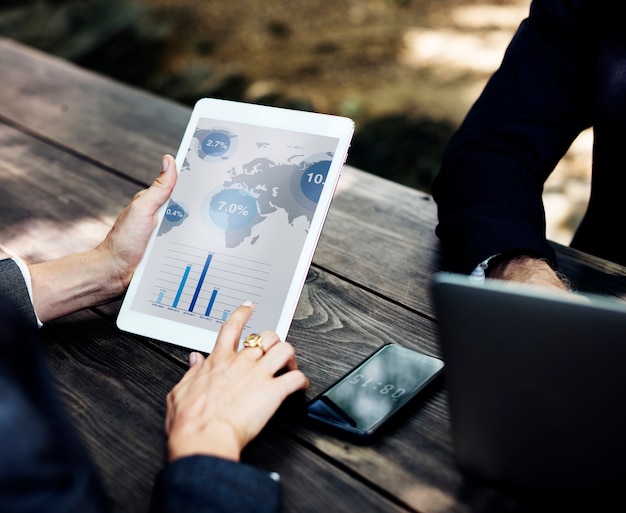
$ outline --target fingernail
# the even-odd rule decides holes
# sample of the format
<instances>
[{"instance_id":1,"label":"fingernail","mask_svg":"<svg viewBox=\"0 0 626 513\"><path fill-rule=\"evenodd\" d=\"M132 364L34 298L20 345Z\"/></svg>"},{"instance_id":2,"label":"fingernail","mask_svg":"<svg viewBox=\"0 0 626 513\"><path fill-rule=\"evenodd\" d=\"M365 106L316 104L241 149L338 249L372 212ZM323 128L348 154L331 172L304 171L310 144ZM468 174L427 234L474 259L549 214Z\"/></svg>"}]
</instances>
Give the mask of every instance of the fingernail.
<instances>
[{"instance_id":1,"label":"fingernail","mask_svg":"<svg viewBox=\"0 0 626 513\"><path fill-rule=\"evenodd\" d=\"M196 363L198 359L198 354L195 352L191 352L193 353L190 353L188 358L189 360L189 365L192 366Z\"/></svg>"},{"instance_id":2,"label":"fingernail","mask_svg":"<svg viewBox=\"0 0 626 513\"><path fill-rule=\"evenodd\" d=\"M253 304L250 300L246 300L246 301L242 303L242 306L246 306L248 307L253 306Z\"/></svg>"},{"instance_id":3,"label":"fingernail","mask_svg":"<svg viewBox=\"0 0 626 513\"><path fill-rule=\"evenodd\" d=\"M168 158L167 157L163 157L162 162L162 171L160 172L164 173L169 167L170 163Z\"/></svg>"}]
</instances>

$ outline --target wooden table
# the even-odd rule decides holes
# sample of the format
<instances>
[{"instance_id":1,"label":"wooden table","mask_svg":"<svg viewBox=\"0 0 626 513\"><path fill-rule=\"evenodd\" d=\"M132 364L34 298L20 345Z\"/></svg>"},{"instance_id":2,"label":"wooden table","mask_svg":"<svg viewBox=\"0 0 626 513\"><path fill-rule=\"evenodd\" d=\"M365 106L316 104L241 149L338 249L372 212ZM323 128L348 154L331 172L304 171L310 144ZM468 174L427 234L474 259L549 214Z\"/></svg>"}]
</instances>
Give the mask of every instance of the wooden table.
<instances>
[{"instance_id":1,"label":"wooden table","mask_svg":"<svg viewBox=\"0 0 626 513\"><path fill-rule=\"evenodd\" d=\"M162 153L176 151L191 109L125 86L5 39L0 41L0 212L0 256L17 255L34 262L89 248L102 239L119 212L138 190L148 185L158 175ZM431 196L349 167L343 175L308 276L288 339L295 346L301 368L311 378L307 398L311 398L383 343L394 342L438 356L437 328L429 292L430 277L438 268L438 245L434 233L436 210ZM549 504L548 498L524 495L465 478L455 468L445 390L441 386L425 403L413 409L383 437L369 446L356 446L304 427L285 407L244 453L244 461L283 476L285 512L400 512L537 511ZM146 511L154 476L164 462L164 397L185 371L187 350L123 333L113 325L120 302L116 303L71 315L42 328L48 356L67 404L119 512ZM581 289L622 296L626 288L626 269L566 248L558 247L565 271Z\"/></svg>"}]
</instances>

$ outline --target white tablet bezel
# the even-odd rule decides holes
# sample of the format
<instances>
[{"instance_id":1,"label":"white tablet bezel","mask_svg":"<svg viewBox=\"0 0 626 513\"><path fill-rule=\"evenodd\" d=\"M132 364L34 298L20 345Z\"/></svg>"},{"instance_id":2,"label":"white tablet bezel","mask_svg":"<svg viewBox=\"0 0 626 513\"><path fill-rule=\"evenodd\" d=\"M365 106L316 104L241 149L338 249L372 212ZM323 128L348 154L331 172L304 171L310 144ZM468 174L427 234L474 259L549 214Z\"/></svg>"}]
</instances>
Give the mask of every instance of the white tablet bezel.
<instances>
[{"instance_id":1,"label":"white tablet bezel","mask_svg":"<svg viewBox=\"0 0 626 513\"><path fill-rule=\"evenodd\" d=\"M286 338L306 277L346 157L354 129L353 120L344 117L209 98L203 98L196 103L181 141L176 157L177 170L181 169L199 121L203 118L258 126L262 128L273 128L337 138L338 143L322 190L297 264L277 326L265 327L277 332L282 341ZM147 261L167 206L167 202L159 209L157 226L149 240L145 254L134 274L123 301L117 320L117 325L121 330L203 352L212 352L218 332L133 310L131 306L145 270ZM242 338L247 334L245 329Z\"/></svg>"}]
</instances>

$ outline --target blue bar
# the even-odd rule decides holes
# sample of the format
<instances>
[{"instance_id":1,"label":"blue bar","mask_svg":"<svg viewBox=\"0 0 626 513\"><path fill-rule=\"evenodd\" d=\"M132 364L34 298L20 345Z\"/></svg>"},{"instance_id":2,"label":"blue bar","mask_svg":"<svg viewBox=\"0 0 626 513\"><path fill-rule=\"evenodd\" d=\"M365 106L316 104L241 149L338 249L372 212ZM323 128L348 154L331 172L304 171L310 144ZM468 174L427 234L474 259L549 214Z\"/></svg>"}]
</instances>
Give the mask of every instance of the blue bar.
<instances>
[{"instance_id":1,"label":"blue bar","mask_svg":"<svg viewBox=\"0 0 626 513\"><path fill-rule=\"evenodd\" d=\"M211 297L205 312L205 316L209 316L213 307L218 291L217 289L214 289L212 293Z\"/></svg>"},{"instance_id":2,"label":"blue bar","mask_svg":"<svg viewBox=\"0 0 626 513\"><path fill-rule=\"evenodd\" d=\"M187 265L176 295L174 301L172 305L175 308L177 308L181 296L186 282L189 275L191 269L191 265Z\"/></svg>"},{"instance_id":3,"label":"blue bar","mask_svg":"<svg viewBox=\"0 0 626 513\"><path fill-rule=\"evenodd\" d=\"M157 299L157 304L161 304L165 291L165 290L161 289L159 293Z\"/></svg>"},{"instance_id":4,"label":"blue bar","mask_svg":"<svg viewBox=\"0 0 626 513\"><path fill-rule=\"evenodd\" d=\"M202 287L208 269L212 259L213 254L209 254L207 257L197 285L191 302L189 307L189 311L192 312L194 308Z\"/></svg>"},{"instance_id":5,"label":"blue bar","mask_svg":"<svg viewBox=\"0 0 626 513\"><path fill-rule=\"evenodd\" d=\"M228 319L230 312L230 310L225 310L223 311L222 320L225 321Z\"/></svg>"}]
</instances>

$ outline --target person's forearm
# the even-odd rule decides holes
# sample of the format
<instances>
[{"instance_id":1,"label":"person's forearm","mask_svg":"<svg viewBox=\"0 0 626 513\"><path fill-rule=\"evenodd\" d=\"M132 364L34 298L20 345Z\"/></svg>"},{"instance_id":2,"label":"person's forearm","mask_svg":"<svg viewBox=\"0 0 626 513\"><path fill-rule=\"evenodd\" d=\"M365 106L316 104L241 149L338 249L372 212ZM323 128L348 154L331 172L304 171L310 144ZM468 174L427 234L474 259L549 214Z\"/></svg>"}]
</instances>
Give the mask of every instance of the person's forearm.
<instances>
[{"instance_id":1,"label":"person's forearm","mask_svg":"<svg viewBox=\"0 0 626 513\"><path fill-rule=\"evenodd\" d=\"M40 321L45 322L72 313L81 309L106 303L121 295L127 285L119 278L112 278L119 275L111 269L112 261L99 248L87 252L65 256L52 261L29 265L32 280L33 296L33 304Z\"/></svg>"},{"instance_id":2,"label":"person's forearm","mask_svg":"<svg viewBox=\"0 0 626 513\"><path fill-rule=\"evenodd\" d=\"M60 259L28 266L32 279L33 305L40 320L45 322L82 309L102 304L119 297L125 290L144 252L150 236L157 222L157 211L169 198L176 182L177 172L174 159L169 155L164 155L162 165L162 171L156 180L147 188L137 193L131 202L120 214L104 240L93 250L60 258Z\"/></svg>"}]
</instances>

